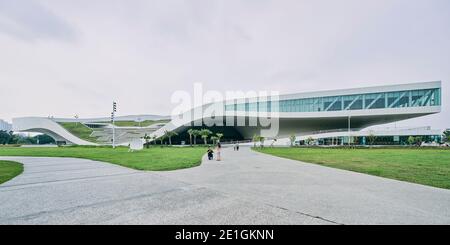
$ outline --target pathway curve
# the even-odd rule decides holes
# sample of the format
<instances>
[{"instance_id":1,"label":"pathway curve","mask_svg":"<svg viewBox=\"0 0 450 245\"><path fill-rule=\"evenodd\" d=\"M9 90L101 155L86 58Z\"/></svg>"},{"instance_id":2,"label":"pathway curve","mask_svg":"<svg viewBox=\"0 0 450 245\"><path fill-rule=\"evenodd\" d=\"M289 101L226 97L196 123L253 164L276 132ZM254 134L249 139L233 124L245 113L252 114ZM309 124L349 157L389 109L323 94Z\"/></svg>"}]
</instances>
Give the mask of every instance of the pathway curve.
<instances>
[{"instance_id":1,"label":"pathway curve","mask_svg":"<svg viewBox=\"0 0 450 245\"><path fill-rule=\"evenodd\" d=\"M189 169L166 172L142 172L107 163L81 159L65 158L2 157L1 158L22 162L26 168L23 174L0 186L0 224L450 224L450 191L431 187L392 180L279 158L251 151L249 148L242 148L238 153L230 149L223 150L224 161L220 162L205 160L201 166Z\"/></svg>"}]
</instances>

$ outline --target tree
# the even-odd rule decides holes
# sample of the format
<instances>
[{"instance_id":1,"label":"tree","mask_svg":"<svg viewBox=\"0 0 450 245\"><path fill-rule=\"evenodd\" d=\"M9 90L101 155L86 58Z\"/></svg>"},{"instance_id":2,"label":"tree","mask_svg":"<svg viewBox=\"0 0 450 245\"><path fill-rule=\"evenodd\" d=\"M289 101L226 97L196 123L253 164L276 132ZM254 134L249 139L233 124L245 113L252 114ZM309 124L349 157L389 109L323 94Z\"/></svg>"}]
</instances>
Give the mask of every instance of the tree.
<instances>
[{"instance_id":1,"label":"tree","mask_svg":"<svg viewBox=\"0 0 450 245\"><path fill-rule=\"evenodd\" d=\"M293 147L296 140L296 136L297 135L294 134L290 135L289 140L290 138L290 142L292 148Z\"/></svg>"},{"instance_id":2,"label":"tree","mask_svg":"<svg viewBox=\"0 0 450 245\"><path fill-rule=\"evenodd\" d=\"M260 142L260 147L262 148L264 147L265 137L255 134L254 134L253 138L251 139L253 139L254 147L256 147L256 142Z\"/></svg>"},{"instance_id":3,"label":"tree","mask_svg":"<svg viewBox=\"0 0 450 245\"><path fill-rule=\"evenodd\" d=\"M194 129L190 129L186 132L189 134L190 144L192 147L192 140L194 133Z\"/></svg>"},{"instance_id":4,"label":"tree","mask_svg":"<svg viewBox=\"0 0 450 245\"><path fill-rule=\"evenodd\" d=\"M200 133L201 139L202 137L204 141L204 145L207 145L207 140L210 134L211 136L212 132L208 129L201 129L199 135Z\"/></svg>"},{"instance_id":5,"label":"tree","mask_svg":"<svg viewBox=\"0 0 450 245\"><path fill-rule=\"evenodd\" d=\"M44 134L40 135L38 135L34 137L33 138L33 143L36 142L38 144L44 145L47 144L54 144L56 143L54 139L48 135Z\"/></svg>"},{"instance_id":6,"label":"tree","mask_svg":"<svg viewBox=\"0 0 450 245\"><path fill-rule=\"evenodd\" d=\"M10 134L6 131L0 131L0 144L3 145L9 144L9 143L11 140L11 134Z\"/></svg>"},{"instance_id":7,"label":"tree","mask_svg":"<svg viewBox=\"0 0 450 245\"><path fill-rule=\"evenodd\" d=\"M263 148L264 147L265 137L261 136L258 137L260 143L260 147Z\"/></svg>"},{"instance_id":8,"label":"tree","mask_svg":"<svg viewBox=\"0 0 450 245\"><path fill-rule=\"evenodd\" d=\"M422 145L423 139L421 136L417 136L419 137L415 137L415 142L417 146L421 146Z\"/></svg>"},{"instance_id":9,"label":"tree","mask_svg":"<svg viewBox=\"0 0 450 245\"><path fill-rule=\"evenodd\" d=\"M166 134L163 134L163 135L158 138L158 139L160 142L161 146L163 146L164 141L166 138Z\"/></svg>"},{"instance_id":10,"label":"tree","mask_svg":"<svg viewBox=\"0 0 450 245\"><path fill-rule=\"evenodd\" d=\"M171 138L174 136L176 136L179 134L173 131L171 131L165 130L166 139L167 137L169 141L169 145L173 145L172 144Z\"/></svg>"},{"instance_id":11,"label":"tree","mask_svg":"<svg viewBox=\"0 0 450 245\"><path fill-rule=\"evenodd\" d=\"M413 145L416 141L415 137L411 136L409 136L407 140L409 145Z\"/></svg>"},{"instance_id":12,"label":"tree","mask_svg":"<svg viewBox=\"0 0 450 245\"><path fill-rule=\"evenodd\" d=\"M200 136L200 130L193 130L192 134L193 132L194 141L194 145L196 145L196 141L198 136Z\"/></svg>"},{"instance_id":13,"label":"tree","mask_svg":"<svg viewBox=\"0 0 450 245\"><path fill-rule=\"evenodd\" d=\"M450 142L450 129L449 129L445 131L444 132L444 139L442 139L446 142Z\"/></svg>"},{"instance_id":14,"label":"tree","mask_svg":"<svg viewBox=\"0 0 450 245\"><path fill-rule=\"evenodd\" d=\"M372 133L370 133L367 137L367 139L369 143L370 147L371 145L372 147L375 142L377 138L377 136L376 136Z\"/></svg>"},{"instance_id":15,"label":"tree","mask_svg":"<svg viewBox=\"0 0 450 245\"><path fill-rule=\"evenodd\" d=\"M30 137L19 137L17 141L17 144L26 145L33 144L32 138Z\"/></svg>"},{"instance_id":16,"label":"tree","mask_svg":"<svg viewBox=\"0 0 450 245\"><path fill-rule=\"evenodd\" d=\"M254 144L254 147L256 147L256 142L259 141L259 136L256 134L254 134L252 139Z\"/></svg>"},{"instance_id":17,"label":"tree","mask_svg":"<svg viewBox=\"0 0 450 245\"><path fill-rule=\"evenodd\" d=\"M9 132L10 138L8 145L9 144L18 144L19 136L18 134L14 134L14 132L12 131Z\"/></svg>"},{"instance_id":18,"label":"tree","mask_svg":"<svg viewBox=\"0 0 450 245\"><path fill-rule=\"evenodd\" d=\"M146 148L149 148L151 137L149 135L145 134L143 138L145 140L145 144Z\"/></svg>"},{"instance_id":19,"label":"tree","mask_svg":"<svg viewBox=\"0 0 450 245\"><path fill-rule=\"evenodd\" d=\"M213 143L214 146L219 140L219 137L215 136L211 136L210 138Z\"/></svg>"},{"instance_id":20,"label":"tree","mask_svg":"<svg viewBox=\"0 0 450 245\"><path fill-rule=\"evenodd\" d=\"M221 138L225 135L222 133L216 133L217 139L218 137L218 142L220 142Z\"/></svg>"}]
</instances>

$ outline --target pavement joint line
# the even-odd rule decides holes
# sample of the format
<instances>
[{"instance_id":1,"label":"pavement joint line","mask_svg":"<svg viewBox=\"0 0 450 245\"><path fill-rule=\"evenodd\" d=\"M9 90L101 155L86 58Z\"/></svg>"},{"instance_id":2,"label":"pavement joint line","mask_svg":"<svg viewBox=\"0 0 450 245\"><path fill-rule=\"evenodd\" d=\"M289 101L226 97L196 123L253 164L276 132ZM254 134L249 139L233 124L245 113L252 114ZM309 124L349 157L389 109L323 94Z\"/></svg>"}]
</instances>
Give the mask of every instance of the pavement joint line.
<instances>
[{"instance_id":1,"label":"pavement joint line","mask_svg":"<svg viewBox=\"0 0 450 245\"><path fill-rule=\"evenodd\" d=\"M338 225L346 225L342 223L341 223L318 216L313 215L299 211L292 210L283 207L270 204L260 201L255 201L254 199L246 198L248 197L243 197L238 194L234 194L226 192L221 190L217 190L213 188L206 186L201 185L203 184L195 184L184 181L178 180L169 176L166 176L160 175L158 176L170 178L172 180L180 182L188 185L195 186L199 189L203 188L212 191L219 193L226 197L239 199L251 203L256 204L260 204L287 211L292 212L309 217L327 222Z\"/></svg>"},{"instance_id":2,"label":"pavement joint line","mask_svg":"<svg viewBox=\"0 0 450 245\"><path fill-rule=\"evenodd\" d=\"M267 204L264 204L275 208L276 208L284 210L306 216L316 219L317 219L328 222L333 224L340 225L344 225L346 224L336 222L336 221L331 220L318 216L313 215L299 211L294 210L290 210L290 209L279 206L274 205L265 203Z\"/></svg>"}]
</instances>

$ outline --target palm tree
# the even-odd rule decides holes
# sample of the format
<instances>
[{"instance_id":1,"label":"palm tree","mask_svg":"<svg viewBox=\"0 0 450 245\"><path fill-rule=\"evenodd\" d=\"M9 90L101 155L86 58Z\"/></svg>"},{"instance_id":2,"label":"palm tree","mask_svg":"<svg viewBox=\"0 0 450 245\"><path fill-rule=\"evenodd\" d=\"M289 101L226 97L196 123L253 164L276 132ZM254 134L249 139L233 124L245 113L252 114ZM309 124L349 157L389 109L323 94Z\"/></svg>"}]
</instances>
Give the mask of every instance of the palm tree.
<instances>
[{"instance_id":1,"label":"palm tree","mask_svg":"<svg viewBox=\"0 0 450 245\"><path fill-rule=\"evenodd\" d=\"M166 134L163 135L158 138L158 139L160 142L162 148L164 141L166 137Z\"/></svg>"},{"instance_id":2,"label":"palm tree","mask_svg":"<svg viewBox=\"0 0 450 245\"><path fill-rule=\"evenodd\" d=\"M308 137L306 140L306 144L309 145L311 145L313 143L314 139L312 137Z\"/></svg>"},{"instance_id":3,"label":"palm tree","mask_svg":"<svg viewBox=\"0 0 450 245\"><path fill-rule=\"evenodd\" d=\"M254 144L254 147L256 147L256 142L259 141L259 136L256 134L254 134L252 139Z\"/></svg>"},{"instance_id":4,"label":"palm tree","mask_svg":"<svg viewBox=\"0 0 450 245\"><path fill-rule=\"evenodd\" d=\"M186 132L189 134L190 144L192 147L192 138L194 134L195 129L194 131L194 129L190 129Z\"/></svg>"},{"instance_id":5,"label":"palm tree","mask_svg":"<svg viewBox=\"0 0 450 245\"><path fill-rule=\"evenodd\" d=\"M261 136L259 136L258 139L260 142L260 147L263 148L264 146L265 137Z\"/></svg>"},{"instance_id":6,"label":"palm tree","mask_svg":"<svg viewBox=\"0 0 450 245\"><path fill-rule=\"evenodd\" d=\"M222 133L216 133L217 139L218 137L218 142L220 143L221 138L225 135Z\"/></svg>"},{"instance_id":7,"label":"palm tree","mask_svg":"<svg viewBox=\"0 0 450 245\"><path fill-rule=\"evenodd\" d=\"M203 129L199 131L201 132L199 133L201 137L202 137L204 141L204 145L207 145L207 140L210 134L211 136L212 132L208 129Z\"/></svg>"},{"instance_id":8,"label":"palm tree","mask_svg":"<svg viewBox=\"0 0 450 245\"><path fill-rule=\"evenodd\" d=\"M193 133L194 141L194 145L196 145L196 142L197 136L200 136L200 131L199 130L195 130L194 128Z\"/></svg>"},{"instance_id":9,"label":"palm tree","mask_svg":"<svg viewBox=\"0 0 450 245\"><path fill-rule=\"evenodd\" d=\"M417 146L420 147L422 145L423 139L421 136L417 136L419 137L415 137L416 143Z\"/></svg>"},{"instance_id":10,"label":"palm tree","mask_svg":"<svg viewBox=\"0 0 450 245\"><path fill-rule=\"evenodd\" d=\"M372 133L370 133L367 137L368 140L371 147L372 147L372 146L375 142L377 138L377 136L376 136Z\"/></svg>"},{"instance_id":11,"label":"palm tree","mask_svg":"<svg viewBox=\"0 0 450 245\"><path fill-rule=\"evenodd\" d=\"M296 140L296 136L297 135L293 134L288 138L290 139L291 147L293 147Z\"/></svg>"},{"instance_id":12,"label":"palm tree","mask_svg":"<svg viewBox=\"0 0 450 245\"><path fill-rule=\"evenodd\" d=\"M173 131L169 131L165 130L165 134L166 136L169 140L169 144L171 147L172 143L171 139L174 135L175 136L179 134Z\"/></svg>"},{"instance_id":13,"label":"palm tree","mask_svg":"<svg viewBox=\"0 0 450 245\"><path fill-rule=\"evenodd\" d=\"M149 144L151 137L147 134L145 134L143 138L145 140L145 144L146 148L149 148Z\"/></svg>"},{"instance_id":14,"label":"palm tree","mask_svg":"<svg viewBox=\"0 0 450 245\"><path fill-rule=\"evenodd\" d=\"M219 137L215 136L211 136L210 138L212 141L214 146L219 140Z\"/></svg>"},{"instance_id":15,"label":"palm tree","mask_svg":"<svg viewBox=\"0 0 450 245\"><path fill-rule=\"evenodd\" d=\"M444 134L444 139L443 137L444 142L449 142L450 144L450 130L445 130L443 134Z\"/></svg>"}]
</instances>

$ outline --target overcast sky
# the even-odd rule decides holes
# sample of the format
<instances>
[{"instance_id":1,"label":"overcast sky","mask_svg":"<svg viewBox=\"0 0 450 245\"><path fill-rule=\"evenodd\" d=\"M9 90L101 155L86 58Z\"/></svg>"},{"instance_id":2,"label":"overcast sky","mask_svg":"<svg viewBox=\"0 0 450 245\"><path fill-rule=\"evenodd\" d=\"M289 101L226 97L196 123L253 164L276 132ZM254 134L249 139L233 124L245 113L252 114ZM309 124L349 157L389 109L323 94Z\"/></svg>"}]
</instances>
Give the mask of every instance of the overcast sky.
<instances>
[{"instance_id":1,"label":"overcast sky","mask_svg":"<svg viewBox=\"0 0 450 245\"><path fill-rule=\"evenodd\" d=\"M224 91L231 90L277 90L283 93L336 89L402 83L443 80L443 113L397 124L412 126L450 127L449 93L450 69L450 1L446 0L241 0L126 0L0 0L0 118L7 119L23 116L39 116L72 117L77 113L80 117L109 116L112 99L118 101L119 115L136 114L170 114L174 105L170 103L170 97L175 90L192 91L194 82L202 82L205 89Z\"/></svg>"}]
</instances>

